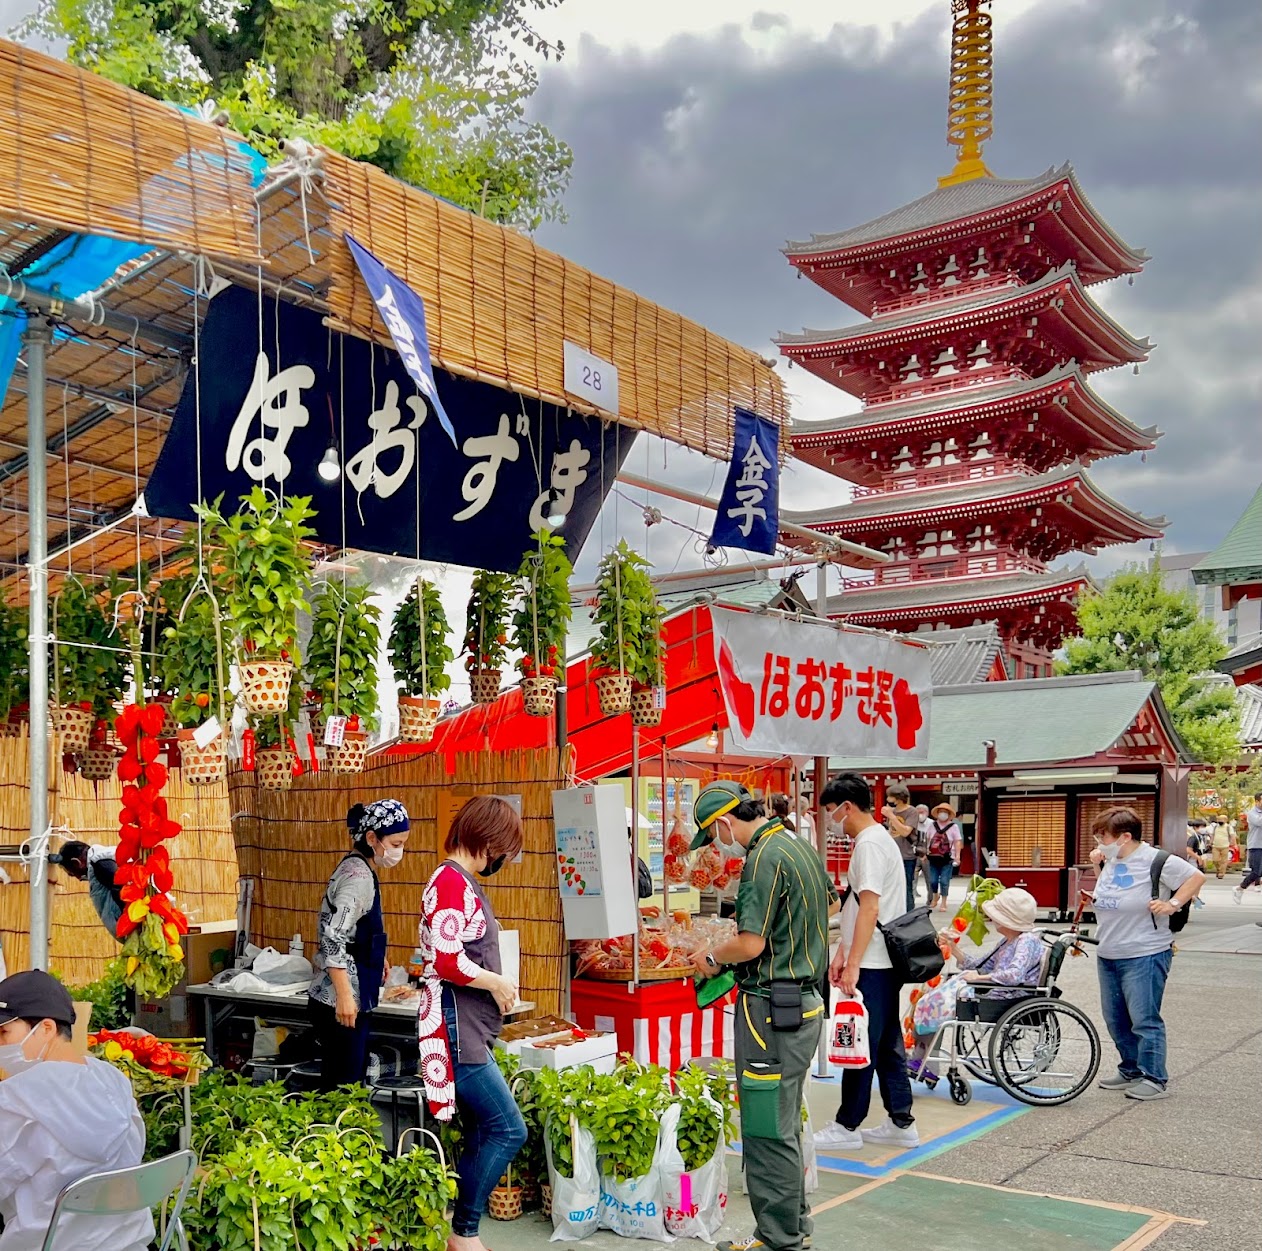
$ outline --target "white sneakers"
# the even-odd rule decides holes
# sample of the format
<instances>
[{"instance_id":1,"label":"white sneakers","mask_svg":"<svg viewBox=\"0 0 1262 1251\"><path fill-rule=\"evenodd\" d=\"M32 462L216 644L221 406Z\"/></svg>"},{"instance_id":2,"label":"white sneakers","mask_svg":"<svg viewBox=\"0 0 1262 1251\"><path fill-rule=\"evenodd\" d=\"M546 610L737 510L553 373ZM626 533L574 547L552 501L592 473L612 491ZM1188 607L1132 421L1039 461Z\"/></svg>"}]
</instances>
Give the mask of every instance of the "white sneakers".
<instances>
[{"instance_id":1,"label":"white sneakers","mask_svg":"<svg viewBox=\"0 0 1262 1251\"><path fill-rule=\"evenodd\" d=\"M826 1153L832 1151L858 1151L866 1145L883 1146L897 1146L911 1148L919 1146L919 1134L914 1124L904 1128L896 1127L887 1117L880 1125L855 1131L849 1130L836 1121L814 1134L814 1141L817 1151Z\"/></svg>"},{"instance_id":2,"label":"white sneakers","mask_svg":"<svg viewBox=\"0 0 1262 1251\"><path fill-rule=\"evenodd\" d=\"M1242 903L1243 895L1243 889L1238 885L1232 888L1232 898L1234 904L1239 905Z\"/></svg>"}]
</instances>

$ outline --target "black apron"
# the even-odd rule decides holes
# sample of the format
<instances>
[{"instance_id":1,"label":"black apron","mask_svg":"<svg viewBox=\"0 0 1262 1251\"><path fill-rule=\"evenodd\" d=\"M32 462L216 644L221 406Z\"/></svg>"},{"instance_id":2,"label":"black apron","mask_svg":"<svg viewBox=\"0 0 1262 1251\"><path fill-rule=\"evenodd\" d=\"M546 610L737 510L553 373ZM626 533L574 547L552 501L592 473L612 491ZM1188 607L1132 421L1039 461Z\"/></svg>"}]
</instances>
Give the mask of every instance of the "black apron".
<instances>
[{"instance_id":1,"label":"black apron","mask_svg":"<svg viewBox=\"0 0 1262 1251\"><path fill-rule=\"evenodd\" d=\"M355 962L359 988L359 1012L370 1012L378 1006L380 992L384 977L384 968L387 950L387 937L384 925L379 881L374 869L374 897L372 906L357 923L354 937L347 949ZM357 852L345 857L359 856Z\"/></svg>"}]
</instances>

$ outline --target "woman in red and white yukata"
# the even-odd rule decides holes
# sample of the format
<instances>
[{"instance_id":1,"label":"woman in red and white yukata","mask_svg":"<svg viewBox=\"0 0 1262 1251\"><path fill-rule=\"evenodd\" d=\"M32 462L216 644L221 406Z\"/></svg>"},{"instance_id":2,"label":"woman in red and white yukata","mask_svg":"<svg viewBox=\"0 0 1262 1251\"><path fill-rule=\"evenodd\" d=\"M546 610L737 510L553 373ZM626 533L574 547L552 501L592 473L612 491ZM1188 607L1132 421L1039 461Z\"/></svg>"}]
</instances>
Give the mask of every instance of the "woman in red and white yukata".
<instances>
[{"instance_id":1,"label":"woman in red and white yukata","mask_svg":"<svg viewBox=\"0 0 1262 1251\"><path fill-rule=\"evenodd\" d=\"M462 1150L457 1164L458 1186L448 1251L487 1251L479 1236L479 1224L491 1191L526 1141L526 1124L490 1051L503 1025L503 1016L517 1001L517 987L501 973L498 924L481 883L519 853L523 844L522 821L510 804L494 796L478 796L469 801L455 817L445 844L446 858L429 880L423 894L419 939L425 969L418 1014L420 1064L431 1114L441 1121L450 1120L458 1104L462 1113Z\"/></svg>"}]
</instances>

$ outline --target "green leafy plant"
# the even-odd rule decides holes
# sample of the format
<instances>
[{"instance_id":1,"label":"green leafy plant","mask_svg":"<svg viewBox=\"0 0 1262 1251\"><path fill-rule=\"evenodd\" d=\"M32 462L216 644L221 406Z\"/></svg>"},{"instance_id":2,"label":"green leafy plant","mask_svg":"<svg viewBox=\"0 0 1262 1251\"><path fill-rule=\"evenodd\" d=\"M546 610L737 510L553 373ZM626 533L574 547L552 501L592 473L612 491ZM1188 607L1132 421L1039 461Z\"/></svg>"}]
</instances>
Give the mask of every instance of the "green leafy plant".
<instances>
[{"instance_id":1,"label":"green leafy plant","mask_svg":"<svg viewBox=\"0 0 1262 1251\"><path fill-rule=\"evenodd\" d=\"M172 714L181 726L196 727L216 714L225 726L231 714L231 696L226 686L225 658L222 651L222 626L217 604L205 588L195 588L195 579L192 575L173 579L163 585L162 592L164 607L156 667L159 688L171 697Z\"/></svg>"},{"instance_id":2,"label":"green leafy plant","mask_svg":"<svg viewBox=\"0 0 1262 1251\"><path fill-rule=\"evenodd\" d=\"M466 613L466 631L463 650L468 654L466 669L470 671L498 671L502 669L506 655L508 639L507 630L517 585L511 575L479 569L473 577Z\"/></svg>"},{"instance_id":3,"label":"green leafy plant","mask_svg":"<svg viewBox=\"0 0 1262 1251\"><path fill-rule=\"evenodd\" d=\"M131 1014L127 1009L127 988L124 981L124 961L117 957L110 961L101 977L93 982L77 986L68 986L73 1001L92 1003L92 1011L89 1027L91 1031L120 1029L130 1024Z\"/></svg>"},{"instance_id":4,"label":"green leafy plant","mask_svg":"<svg viewBox=\"0 0 1262 1251\"><path fill-rule=\"evenodd\" d=\"M315 598L312 607L312 629L306 664L307 679L326 717L336 715L359 719L360 728L366 730L375 725L378 703L376 675L376 662L380 646L380 607L370 601L371 587L363 586L344 588L329 582Z\"/></svg>"},{"instance_id":5,"label":"green leafy plant","mask_svg":"<svg viewBox=\"0 0 1262 1251\"><path fill-rule=\"evenodd\" d=\"M225 619L231 623L240 659L266 661L289 660L298 665L297 620L299 612L310 610L306 597L311 587L311 560L306 545L316 532L307 523L315 516L310 497L276 497L258 486L241 498L239 511L227 517L221 512L222 496L211 505L195 506L203 522L206 543L219 568L218 579L224 590L223 607Z\"/></svg>"},{"instance_id":6,"label":"green leafy plant","mask_svg":"<svg viewBox=\"0 0 1262 1251\"><path fill-rule=\"evenodd\" d=\"M593 621L600 629L592 648L592 664L613 673L625 673L643 685L656 685L660 668L661 634L664 614L651 581L648 561L629 547L624 539L603 558L598 568Z\"/></svg>"},{"instance_id":7,"label":"green leafy plant","mask_svg":"<svg viewBox=\"0 0 1262 1251\"><path fill-rule=\"evenodd\" d=\"M126 686L128 671L127 641L123 632L114 630L113 605L125 587L122 583L112 583L102 592L90 590L76 577L68 576L54 603L54 626L56 638L72 645L54 646L52 660L55 688L59 701L64 705L77 704L92 711L97 718L111 718L114 703L120 699Z\"/></svg>"},{"instance_id":8,"label":"green leafy plant","mask_svg":"<svg viewBox=\"0 0 1262 1251\"><path fill-rule=\"evenodd\" d=\"M404 695L431 698L450 688L451 680L446 668L455 656L448 640L451 629L437 588L428 581L418 580L395 613L388 644L394 674Z\"/></svg>"},{"instance_id":9,"label":"green leafy plant","mask_svg":"<svg viewBox=\"0 0 1262 1251\"><path fill-rule=\"evenodd\" d=\"M725 1064L709 1071L687 1066L676 1075L680 1116L677 1142L687 1171L699 1169L712 1158L721 1138L726 1142L733 1141L736 1133L733 1114L734 1104L729 1080L730 1066Z\"/></svg>"},{"instance_id":10,"label":"green leafy plant","mask_svg":"<svg viewBox=\"0 0 1262 1251\"><path fill-rule=\"evenodd\" d=\"M587 1121L579 1120L592 1132L602 1167L620 1180L643 1176L651 1169L656 1149L660 1118L672 1100L667 1071L656 1066L641 1066L625 1056L614 1074L597 1078L594 1093L597 1106L589 1111Z\"/></svg>"},{"instance_id":11,"label":"green leafy plant","mask_svg":"<svg viewBox=\"0 0 1262 1251\"><path fill-rule=\"evenodd\" d=\"M524 677L552 677L564 663L563 651L572 614L569 585L572 567L565 550L564 539L547 531L539 531L534 537L537 547L525 556L518 574L523 597L513 617L513 646L523 654L517 665Z\"/></svg>"},{"instance_id":12,"label":"green leafy plant","mask_svg":"<svg viewBox=\"0 0 1262 1251\"><path fill-rule=\"evenodd\" d=\"M7 719L14 710L27 704L29 697L29 673L28 620L26 611L15 606L0 604L0 720Z\"/></svg>"},{"instance_id":13,"label":"green leafy plant","mask_svg":"<svg viewBox=\"0 0 1262 1251\"><path fill-rule=\"evenodd\" d=\"M576 1117L580 1125L590 1129L600 1100L600 1093L607 1078L597 1076L590 1067L582 1066L563 1070L543 1069L538 1071L534 1083L535 1098L548 1143L551 1149L553 1166L559 1176L570 1178L574 1177L573 1143L571 1133L571 1116Z\"/></svg>"},{"instance_id":14,"label":"green leafy plant","mask_svg":"<svg viewBox=\"0 0 1262 1251\"><path fill-rule=\"evenodd\" d=\"M415 1249L419 1251L443 1251L447 1245L448 1228L446 1210L455 1193L455 1180L445 1171L439 1158L420 1145L385 1163L381 1200L381 1214L378 1235L387 1247Z\"/></svg>"}]
</instances>

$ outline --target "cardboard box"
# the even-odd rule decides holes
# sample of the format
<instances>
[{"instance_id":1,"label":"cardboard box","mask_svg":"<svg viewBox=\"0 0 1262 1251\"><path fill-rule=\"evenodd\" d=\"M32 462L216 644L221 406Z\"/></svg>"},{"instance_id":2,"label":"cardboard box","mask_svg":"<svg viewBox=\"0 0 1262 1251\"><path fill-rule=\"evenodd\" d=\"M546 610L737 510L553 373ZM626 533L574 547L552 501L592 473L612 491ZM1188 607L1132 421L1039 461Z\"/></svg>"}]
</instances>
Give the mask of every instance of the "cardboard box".
<instances>
[{"instance_id":1,"label":"cardboard box","mask_svg":"<svg viewBox=\"0 0 1262 1251\"><path fill-rule=\"evenodd\" d=\"M615 1033L593 1034L583 1040L553 1047L538 1047L536 1043L547 1042L550 1038L565 1037L563 1033L539 1038L521 1040L519 1056L522 1067L531 1069L550 1068L559 1070L589 1065L599 1074L613 1074L617 1061L617 1037Z\"/></svg>"}]
</instances>

